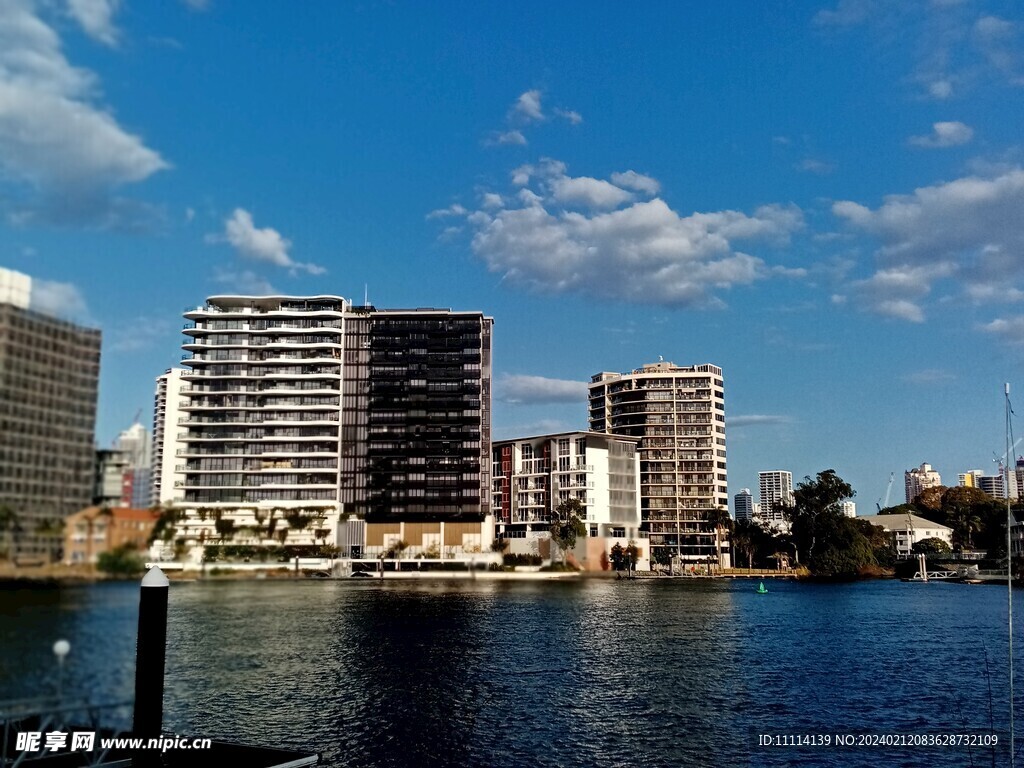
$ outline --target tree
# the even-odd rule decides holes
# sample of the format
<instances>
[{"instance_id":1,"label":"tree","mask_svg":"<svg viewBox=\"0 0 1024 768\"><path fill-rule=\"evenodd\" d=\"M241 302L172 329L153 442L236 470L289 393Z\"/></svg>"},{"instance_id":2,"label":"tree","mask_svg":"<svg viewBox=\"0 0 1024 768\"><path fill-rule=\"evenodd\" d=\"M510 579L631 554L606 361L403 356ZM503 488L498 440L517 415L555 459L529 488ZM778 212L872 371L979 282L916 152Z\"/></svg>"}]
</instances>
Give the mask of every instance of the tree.
<instances>
[{"instance_id":1,"label":"tree","mask_svg":"<svg viewBox=\"0 0 1024 768\"><path fill-rule=\"evenodd\" d=\"M626 559L625 550L620 543L616 543L611 549L610 554L610 562L613 569L618 572L624 570Z\"/></svg>"},{"instance_id":2,"label":"tree","mask_svg":"<svg viewBox=\"0 0 1024 768\"><path fill-rule=\"evenodd\" d=\"M499 553L503 553L508 548L509 544L508 539L502 538L497 538L492 541L490 548L494 552Z\"/></svg>"},{"instance_id":3,"label":"tree","mask_svg":"<svg viewBox=\"0 0 1024 768\"><path fill-rule=\"evenodd\" d=\"M717 559L718 564L721 564L721 531L724 529L732 531L734 522L728 512L725 508L721 507L709 510L706 514L706 521L715 527L715 540Z\"/></svg>"},{"instance_id":4,"label":"tree","mask_svg":"<svg viewBox=\"0 0 1024 768\"><path fill-rule=\"evenodd\" d=\"M953 530L953 548L957 551L962 551L965 545L969 548L973 548L973 534L981 530L982 522L972 507L968 506L954 508L950 513L947 522Z\"/></svg>"},{"instance_id":5,"label":"tree","mask_svg":"<svg viewBox=\"0 0 1024 768\"><path fill-rule=\"evenodd\" d=\"M748 567L752 569L755 556L759 554L759 544L763 538L770 535L764 528L762 523L751 520L741 520L735 522L731 538L733 549L736 554L737 560L741 555L747 559Z\"/></svg>"},{"instance_id":6,"label":"tree","mask_svg":"<svg viewBox=\"0 0 1024 768\"><path fill-rule=\"evenodd\" d=\"M6 505L0 505L0 529L3 533L4 539L4 547L3 554L8 560L13 558L15 547L15 534L19 527L18 516L10 506Z\"/></svg>"},{"instance_id":7,"label":"tree","mask_svg":"<svg viewBox=\"0 0 1024 768\"><path fill-rule=\"evenodd\" d=\"M577 499L569 499L559 504L555 511L556 516L551 525L550 532L552 541L558 545L563 554L563 564L567 561L568 553L575 545L578 537L586 535L587 529L580 516L585 516L585 506Z\"/></svg>"},{"instance_id":8,"label":"tree","mask_svg":"<svg viewBox=\"0 0 1024 768\"><path fill-rule=\"evenodd\" d=\"M114 575L130 576L142 573L145 569L144 563L135 550L127 544L107 552L99 553L97 560L97 569L102 572Z\"/></svg>"},{"instance_id":9,"label":"tree","mask_svg":"<svg viewBox=\"0 0 1024 768\"><path fill-rule=\"evenodd\" d=\"M928 519L934 519L927 515L930 512L939 512L942 507L944 494L949 490L946 486L936 486L925 489L910 502Z\"/></svg>"},{"instance_id":10,"label":"tree","mask_svg":"<svg viewBox=\"0 0 1024 768\"><path fill-rule=\"evenodd\" d=\"M785 514L791 525L791 534L799 552L805 552L808 560L812 562L815 552L815 547L828 533L837 531L839 519L844 517L839 503L856 495L853 488L839 477L834 470L829 469L818 473L813 481L808 475L794 490L794 504L785 510Z\"/></svg>"},{"instance_id":11,"label":"tree","mask_svg":"<svg viewBox=\"0 0 1024 768\"><path fill-rule=\"evenodd\" d=\"M637 563L639 558L639 550L634 541L630 540L625 550L625 557L628 572L635 572Z\"/></svg>"},{"instance_id":12,"label":"tree","mask_svg":"<svg viewBox=\"0 0 1024 768\"><path fill-rule=\"evenodd\" d=\"M934 537L930 537L917 542L912 546L912 554L943 554L952 552L949 544L942 539Z\"/></svg>"}]
</instances>

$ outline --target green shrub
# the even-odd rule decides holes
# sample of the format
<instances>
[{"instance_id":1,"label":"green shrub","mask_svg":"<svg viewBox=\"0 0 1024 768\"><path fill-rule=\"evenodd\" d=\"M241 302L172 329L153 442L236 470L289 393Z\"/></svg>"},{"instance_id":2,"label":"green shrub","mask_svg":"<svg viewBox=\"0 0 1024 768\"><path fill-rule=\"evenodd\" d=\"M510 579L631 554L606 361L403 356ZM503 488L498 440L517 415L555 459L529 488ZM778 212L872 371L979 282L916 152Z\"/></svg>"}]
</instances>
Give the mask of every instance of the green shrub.
<instances>
[{"instance_id":1,"label":"green shrub","mask_svg":"<svg viewBox=\"0 0 1024 768\"><path fill-rule=\"evenodd\" d=\"M145 569L145 565L138 553L130 547L124 546L100 554L97 560L97 569L102 572L113 575L128 576L141 574Z\"/></svg>"}]
</instances>

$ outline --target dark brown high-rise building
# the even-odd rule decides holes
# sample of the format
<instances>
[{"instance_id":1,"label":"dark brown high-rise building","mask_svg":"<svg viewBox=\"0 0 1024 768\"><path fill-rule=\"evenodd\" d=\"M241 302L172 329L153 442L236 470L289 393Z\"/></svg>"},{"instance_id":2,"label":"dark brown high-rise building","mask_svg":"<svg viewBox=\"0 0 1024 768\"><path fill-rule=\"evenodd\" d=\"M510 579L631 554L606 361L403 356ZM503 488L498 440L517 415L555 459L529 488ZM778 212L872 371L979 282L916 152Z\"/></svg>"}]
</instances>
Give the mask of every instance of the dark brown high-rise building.
<instances>
[{"instance_id":1,"label":"dark brown high-rise building","mask_svg":"<svg viewBox=\"0 0 1024 768\"><path fill-rule=\"evenodd\" d=\"M14 526L5 526L1 545L17 557L54 557L61 549L64 518L90 504L93 491L94 441L101 340L100 331L79 326L29 309L27 298L29 278L7 270L0 270L5 286L18 279L26 288L20 300L12 291L0 291L0 505L15 513Z\"/></svg>"}]
</instances>

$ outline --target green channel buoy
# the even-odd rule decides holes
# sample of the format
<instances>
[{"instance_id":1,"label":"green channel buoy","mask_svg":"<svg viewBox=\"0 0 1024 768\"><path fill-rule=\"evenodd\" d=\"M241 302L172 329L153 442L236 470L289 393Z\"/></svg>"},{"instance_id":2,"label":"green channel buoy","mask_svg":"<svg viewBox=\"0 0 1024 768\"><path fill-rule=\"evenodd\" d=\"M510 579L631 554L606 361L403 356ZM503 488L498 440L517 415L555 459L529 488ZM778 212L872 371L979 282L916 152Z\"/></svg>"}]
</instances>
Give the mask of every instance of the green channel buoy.
<instances>
[{"instance_id":1,"label":"green channel buoy","mask_svg":"<svg viewBox=\"0 0 1024 768\"><path fill-rule=\"evenodd\" d=\"M759 594L766 594L768 591L765 587L763 582L760 582L758 587L756 591Z\"/></svg>"}]
</instances>

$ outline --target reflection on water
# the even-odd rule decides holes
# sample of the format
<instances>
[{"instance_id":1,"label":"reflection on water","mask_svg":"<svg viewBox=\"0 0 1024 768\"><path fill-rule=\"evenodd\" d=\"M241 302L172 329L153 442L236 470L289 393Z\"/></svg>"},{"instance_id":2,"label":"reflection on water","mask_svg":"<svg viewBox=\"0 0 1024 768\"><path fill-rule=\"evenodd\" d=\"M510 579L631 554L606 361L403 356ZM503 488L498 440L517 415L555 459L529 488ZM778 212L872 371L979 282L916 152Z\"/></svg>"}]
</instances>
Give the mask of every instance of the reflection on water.
<instances>
[{"instance_id":1,"label":"reflection on water","mask_svg":"<svg viewBox=\"0 0 1024 768\"><path fill-rule=\"evenodd\" d=\"M758 749L757 734L989 732L989 685L993 691L991 719L1006 744L1005 591L990 587L882 582L845 585L774 584L769 595L755 595L749 582L385 582L204 582L171 587L164 724L179 732L320 751L325 765L400 766L427 760L434 765L864 765L991 764L989 750L902 748L879 750ZM0 693L24 696L53 683L52 640L66 636L72 643L66 687L92 691L100 700L131 696L138 589L131 583L0 593Z\"/></svg>"}]
</instances>

